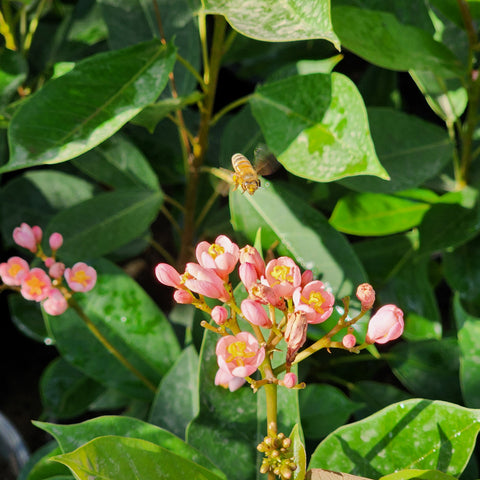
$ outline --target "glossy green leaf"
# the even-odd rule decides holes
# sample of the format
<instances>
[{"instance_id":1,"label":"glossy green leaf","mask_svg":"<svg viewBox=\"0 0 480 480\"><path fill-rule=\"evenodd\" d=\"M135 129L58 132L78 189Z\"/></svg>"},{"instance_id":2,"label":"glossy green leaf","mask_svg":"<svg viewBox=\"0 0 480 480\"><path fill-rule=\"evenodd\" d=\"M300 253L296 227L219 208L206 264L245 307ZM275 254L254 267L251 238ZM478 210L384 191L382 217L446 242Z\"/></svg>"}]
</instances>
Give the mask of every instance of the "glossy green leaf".
<instances>
[{"instance_id":1,"label":"glossy green leaf","mask_svg":"<svg viewBox=\"0 0 480 480\"><path fill-rule=\"evenodd\" d=\"M289 41L321 38L330 41L338 48L340 43L332 28L330 14L330 2L326 0L293 0L287 4L279 3L274 0L246 0L240 3L233 0L203 0L205 13L224 15L233 28L245 35L263 41Z\"/></svg>"},{"instance_id":2,"label":"glossy green leaf","mask_svg":"<svg viewBox=\"0 0 480 480\"><path fill-rule=\"evenodd\" d=\"M147 128L150 133L153 133L158 123L169 114L175 111L180 110L187 106L200 101L203 96L201 92L195 91L190 94L190 95L182 97L163 99L143 109L137 116L132 119L132 123Z\"/></svg>"},{"instance_id":3,"label":"glossy green leaf","mask_svg":"<svg viewBox=\"0 0 480 480\"><path fill-rule=\"evenodd\" d=\"M144 234L158 214L162 200L162 193L158 191L148 191L144 189L133 188L111 192L103 193L72 207L61 211L50 221L46 229L46 237L55 232L60 232L64 238L61 254L75 258L88 257L97 257L109 253Z\"/></svg>"},{"instance_id":4,"label":"glossy green leaf","mask_svg":"<svg viewBox=\"0 0 480 480\"><path fill-rule=\"evenodd\" d=\"M429 470L409 469L405 469L381 477L381 480L408 480L412 479L433 480L453 480L456 478L453 476L437 470Z\"/></svg>"},{"instance_id":5,"label":"glossy green leaf","mask_svg":"<svg viewBox=\"0 0 480 480\"><path fill-rule=\"evenodd\" d=\"M14 294L8 295L8 305L11 319L20 331L27 336L37 341L43 342L47 344L51 343L51 339L49 337L43 320L41 307L37 302L33 302L25 299L20 295Z\"/></svg>"},{"instance_id":6,"label":"glossy green leaf","mask_svg":"<svg viewBox=\"0 0 480 480\"><path fill-rule=\"evenodd\" d=\"M0 51L0 108L9 103L15 94L18 87L20 87L27 77L28 66L23 56L18 52L3 48Z\"/></svg>"},{"instance_id":7,"label":"glossy green leaf","mask_svg":"<svg viewBox=\"0 0 480 480\"><path fill-rule=\"evenodd\" d=\"M81 415L87 410L91 402L104 391L104 387L99 384L76 369L60 357L52 361L44 371L40 380L40 391L44 412L49 416L59 419L66 419Z\"/></svg>"},{"instance_id":8,"label":"glossy green leaf","mask_svg":"<svg viewBox=\"0 0 480 480\"><path fill-rule=\"evenodd\" d=\"M190 460L210 470L215 471L218 476L223 477L222 473L205 457L197 450L180 439L170 432L135 418L124 416L103 416L80 423L67 425L39 422L34 422L37 427L41 428L50 434L58 441L63 453L72 452L86 443L98 437L110 435L141 439L166 449L185 459Z\"/></svg>"},{"instance_id":9,"label":"glossy green leaf","mask_svg":"<svg viewBox=\"0 0 480 480\"><path fill-rule=\"evenodd\" d=\"M300 434L300 430L298 424L294 426L289 437L292 442L291 447L293 454L294 460L298 468L293 472L292 480L304 480L306 471L306 454L305 447Z\"/></svg>"},{"instance_id":10,"label":"glossy green leaf","mask_svg":"<svg viewBox=\"0 0 480 480\"><path fill-rule=\"evenodd\" d=\"M478 381L478 376L480 373L480 323L478 318L473 316L466 312L461 303L459 296L456 294L453 304L453 311L458 331L458 344L460 351L460 383L465 405L476 409L480 404L480 387Z\"/></svg>"},{"instance_id":11,"label":"glossy green leaf","mask_svg":"<svg viewBox=\"0 0 480 480\"><path fill-rule=\"evenodd\" d=\"M117 189L124 188L144 188L152 190L159 190L158 178L142 152L130 141L125 137L117 134L104 142L96 148L73 160L72 163L80 170L85 173L93 179L104 185Z\"/></svg>"},{"instance_id":12,"label":"glossy green leaf","mask_svg":"<svg viewBox=\"0 0 480 480\"><path fill-rule=\"evenodd\" d=\"M462 75L463 69L459 61L447 47L433 39L432 35L421 29L401 23L395 16L389 13L348 6L337 6L332 9L332 19L335 31L344 47L373 64L389 69L400 71L417 70L428 70L446 78Z\"/></svg>"},{"instance_id":13,"label":"glossy green leaf","mask_svg":"<svg viewBox=\"0 0 480 480\"><path fill-rule=\"evenodd\" d=\"M286 169L298 176L317 181L326 182L353 175L374 175L387 179L388 175L379 162L370 135L367 114L361 96L353 82L341 73L321 74L300 75L260 86L256 90L250 102L253 114L260 126L269 147Z\"/></svg>"},{"instance_id":14,"label":"glossy green leaf","mask_svg":"<svg viewBox=\"0 0 480 480\"><path fill-rule=\"evenodd\" d=\"M303 268L312 270L315 276L322 274L323 280L329 283L337 296L350 295L357 285L365 281L366 276L361 265L349 244L343 236L331 227L321 213L299 199L288 187L270 182L265 182L263 187L257 190L253 196L243 195L237 191L230 193L230 205L233 227L253 242L258 228L262 228L262 241L278 239L287 251ZM268 243L263 246L269 248Z\"/></svg>"},{"instance_id":15,"label":"glossy green leaf","mask_svg":"<svg viewBox=\"0 0 480 480\"><path fill-rule=\"evenodd\" d=\"M372 176L342 179L341 184L358 191L369 191L377 193L387 193L414 188L422 184L439 173L447 163L452 161L453 146L445 129L424 121L418 117L388 108L368 108L368 115L372 137L379 160L390 176L390 180L386 181Z\"/></svg>"},{"instance_id":16,"label":"glossy green leaf","mask_svg":"<svg viewBox=\"0 0 480 480\"><path fill-rule=\"evenodd\" d=\"M454 476L458 477L465 467L473 450L480 425L479 411L444 402L421 399L412 399L392 405L365 419L340 428L328 436L317 448L312 456L309 468L319 467L375 479L406 467L417 469L436 469Z\"/></svg>"},{"instance_id":17,"label":"glossy green leaf","mask_svg":"<svg viewBox=\"0 0 480 480\"><path fill-rule=\"evenodd\" d=\"M361 404L354 402L349 399L338 389L332 386L325 384L308 384L306 389L299 392L300 408L302 419L302 424L307 440L320 439L326 436L331 432L344 424L355 410L359 408Z\"/></svg>"},{"instance_id":18,"label":"glossy green leaf","mask_svg":"<svg viewBox=\"0 0 480 480\"><path fill-rule=\"evenodd\" d=\"M15 227L19 226L22 221L32 225L38 225L45 228L50 219L61 209L70 207L92 197L95 191L95 185L79 177L51 169L44 170L28 171L5 184L0 191L0 222L2 234L5 245L13 246L12 233Z\"/></svg>"},{"instance_id":19,"label":"glossy green leaf","mask_svg":"<svg viewBox=\"0 0 480 480\"><path fill-rule=\"evenodd\" d=\"M96 477L108 480L126 480L132 478L140 478L144 480L176 480L180 478L195 478L207 480L218 480L222 478L211 471L193 462L183 458L166 449L144 440L115 436L104 436L95 439L83 446L72 452L57 456L54 460L67 465L79 480L89 480Z\"/></svg>"},{"instance_id":20,"label":"glossy green leaf","mask_svg":"<svg viewBox=\"0 0 480 480\"><path fill-rule=\"evenodd\" d=\"M199 362L198 355L194 347L191 345L183 350L177 361L163 378L160 384L150 411L149 421L154 424L166 429L170 431L181 438L185 438L185 432L188 424L198 413L198 406L199 402L198 393L198 374Z\"/></svg>"},{"instance_id":21,"label":"glossy green leaf","mask_svg":"<svg viewBox=\"0 0 480 480\"><path fill-rule=\"evenodd\" d=\"M458 378L459 372L459 350L456 340L449 338L439 340L430 340L415 342L404 342L396 344L389 352L388 361L394 373L404 386L416 396L455 402L460 404L461 400L460 386Z\"/></svg>"},{"instance_id":22,"label":"glossy green leaf","mask_svg":"<svg viewBox=\"0 0 480 480\"><path fill-rule=\"evenodd\" d=\"M75 297L90 319L110 342L146 377L156 386L161 378L168 370L179 355L179 345L173 330L165 317L153 301L139 285L119 268L105 259L90 263L97 269L97 283L93 290L84 294L76 293ZM99 382L135 397L150 400L153 394L143 383L120 363L94 336L74 310L70 307L63 315L48 318L57 346L64 359Z\"/></svg>"},{"instance_id":23,"label":"glossy green leaf","mask_svg":"<svg viewBox=\"0 0 480 480\"><path fill-rule=\"evenodd\" d=\"M21 106L12 119L9 129L10 157L9 163L0 169L6 171L47 163L59 163L78 156L94 147L112 135L147 105L155 101L166 85L175 60L175 48L171 45L163 46L158 39L121 50L94 55L78 63L72 71L56 79L52 80Z\"/></svg>"},{"instance_id":24,"label":"glossy green leaf","mask_svg":"<svg viewBox=\"0 0 480 480\"><path fill-rule=\"evenodd\" d=\"M50 480L54 479L63 480L74 480L67 467L49 460L52 457L62 453L56 441L50 441L41 447L32 454L22 469L17 479L18 480Z\"/></svg>"},{"instance_id":25,"label":"glossy green leaf","mask_svg":"<svg viewBox=\"0 0 480 480\"><path fill-rule=\"evenodd\" d=\"M362 236L376 236L393 234L408 230L418 225L431 205L428 200L435 202L437 196L428 190L413 190L404 192L399 196L373 193L358 193L345 196L338 201L329 220L330 224L340 232Z\"/></svg>"}]
</instances>

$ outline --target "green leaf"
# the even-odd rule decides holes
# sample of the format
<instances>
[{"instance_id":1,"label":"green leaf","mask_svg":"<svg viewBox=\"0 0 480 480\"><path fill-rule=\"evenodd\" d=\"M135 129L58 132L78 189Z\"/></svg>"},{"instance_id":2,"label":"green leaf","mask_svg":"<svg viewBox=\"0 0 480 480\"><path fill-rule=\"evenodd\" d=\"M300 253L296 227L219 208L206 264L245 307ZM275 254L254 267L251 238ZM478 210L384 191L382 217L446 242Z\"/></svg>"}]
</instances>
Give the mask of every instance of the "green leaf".
<instances>
[{"instance_id":1,"label":"green leaf","mask_svg":"<svg viewBox=\"0 0 480 480\"><path fill-rule=\"evenodd\" d=\"M141 439L166 449L185 459L190 460L210 470L215 471L214 465L197 450L169 432L160 428L137 419L125 416L101 416L84 422L71 425L54 424L35 421L35 425L49 433L58 441L63 453L71 452L97 437L112 435ZM223 477L221 471L215 470L218 476Z\"/></svg>"},{"instance_id":2,"label":"green leaf","mask_svg":"<svg viewBox=\"0 0 480 480\"><path fill-rule=\"evenodd\" d=\"M138 113L147 105L155 101L166 85L175 60L175 48L170 44L164 47L158 39L121 50L94 55L78 63L72 71L48 83L20 107L13 117L9 127L10 161L0 171L7 171L47 163L57 163L69 160L89 150L111 136Z\"/></svg>"},{"instance_id":3,"label":"green leaf","mask_svg":"<svg viewBox=\"0 0 480 480\"><path fill-rule=\"evenodd\" d=\"M274 0L246 0L240 3L233 0L203 0L204 12L210 14L219 14L224 15L232 27L244 35L260 40L278 42L321 38L332 42L338 50L339 46L338 39L332 28L330 14L330 2L326 0L294 0L286 4L279 3Z\"/></svg>"},{"instance_id":4,"label":"green leaf","mask_svg":"<svg viewBox=\"0 0 480 480\"><path fill-rule=\"evenodd\" d=\"M390 177L390 182L378 178L369 176L365 177L341 179L341 183L352 189L359 191L369 191L377 193L389 193L413 188L423 184L427 180L438 174L452 158L453 146L445 130L433 124L426 122L415 116L411 115L388 108L368 108L368 115L372 136L378 158Z\"/></svg>"},{"instance_id":5,"label":"green leaf","mask_svg":"<svg viewBox=\"0 0 480 480\"><path fill-rule=\"evenodd\" d=\"M392 405L365 419L340 428L328 436L317 448L312 456L309 468L322 468L349 473L375 479L406 467L417 469L436 469L454 476L458 477L464 469L473 450L479 429L479 412L444 402L421 399L412 399Z\"/></svg>"},{"instance_id":6,"label":"green leaf","mask_svg":"<svg viewBox=\"0 0 480 480\"><path fill-rule=\"evenodd\" d=\"M300 434L300 429L297 423L293 428L291 433L289 437L292 442L291 447L293 451L293 455L294 461L298 468L293 472L292 479L295 480L304 480L306 471L306 454L305 447Z\"/></svg>"},{"instance_id":7,"label":"green leaf","mask_svg":"<svg viewBox=\"0 0 480 480\"><path fill-rule=\"evenodd\" d=\"M464 400L466 406L472 407L476 407L480 405L480 390L478 382L478 376L480 373L480 323L479 318L473 316L466 312L462 305L458 294L454 296L453 309L454 316L458 331L458 345L460 349L460 383Z\"/></svg>"},{"instance_id":8,"label":"green leaf","mask_svg":"<svg viewBox=\"0 0 480 480\"><path fill-rule=\"evenodd\" d=\"M5 184L0 192L0 224L5 245L13 246L12 234L15 227L19 226L22 221L32 225L38 225L44 228L50 220L59 210L70 207L92 197L95 191L95 186L89 182L79 177L51 169L42 169L44 170L28 171Z\"/></svg>"},{"instance_id":9,"label":"green leaf","mask_svg":"<svg viewBox=\"0 0 480 480\"><path fill-rule=\"evenodd\" d=\"M181 438L185 438L185 433L188 423L196 417L199 408L198 387L198 374L199 362L198 355L194 347L191 345L183 350L177 361L163 378L160 384L150 411L149 421L154 424L166 429L170 431Z\"/></svg>"},{"instance_id":10,"label":"green leaf","mask_svg":"<svg viewBox=\"0 0 480 480\"><path fill-rule=\"evenodd\" d=\"M400 71L417 70L428 70L440 76L447 78L457 76L461 76L464 70L459 61L448 48L441 43L434 40L432 36L424 30L408 25L403 24L390 13L348 6L339 6L332 9L332 18L335 31L340 39L342 46L368 61L383 68Z\"/></svg>"},{"instance_id":11,"label":"green leaf","mask_svg":"<svg viewBox=\"0 0 480 480\"><path fill-rule=\"evenodd\" d=\"M324 384L308 384L306 388L299 393L300 407L303 427L305 435L308 439L321 439L337 428L343 425L348 419L361 405L348 399L340 390L332 386Z\"/></svg>"},{"instance_id":12,"label":"green leaf","mask_svg":"<svg viewBox=\"0 0 480 480\"><path fill-rule=\"evenodd\" d=\"M45 235L48 237L52 232L60 232L65 239L60 253L65 256L82 257L97 257L109 253L144 234L158 214L162 199L162 193L158 191L150 191L133 188L111 192L103 193L70 208L63 210L54 217L47 226Z\"/></svg>"},{"instance_id":13,"label":"green leaf","mask_svg":"<svg viewBox=\"0 0 480 480\"><path fill-rule=\"evenodd\" d=\"M454 480L455 477L437 470L429 470L409 469L405 469L381 477L381 480L408 480L412 479L435 480Z\"/></svg>"},{"instance_id":14,"label":"green leaf","mask_svg":"<svg viewBox=\"0 0 480 480\"><path fill-rule=\"evenodd\" d=\"M30 456L27 462L21 471L17 479L18 480L74 480L73 476L69 474L69 470L63 465L50 461L50 458L62 453L56 441L50 441L41 447Z\"/></svg>"},{"instance_id":15,"label":"green leaf","mask_svg":"<svg viewBox=\"0 0 480 480\"><path fill-rule=\"evenodd\" d=\"M393 234L408 230L418 225L432 204L428 202L435 202L437 196L428 190L412 190L404 192L400 195L387 195L379 193L362 193L350 194L341 198L337 203L329 220L330 224L340 232L362 236L376 236Z\"/></svg>"},{"instance_id":16,"label":"green leaf","mask_svg":"<svg viewBox=\"0 0 480 480\"><path fill-rule=\"evenodd\" d=\"M190 95L182 97L163 99L143 109L137 116L132 119L132 123L142 126L148 129L149 132L153 134L158 123L169 114L175 111L180 110L189 105L200 101L203 96L201 92L197 91L193 91Z\"/></svg>"},{"instance_id":17,"label":"green leaf","mask_svg":"<svg viewBox=\"0 0 480 480\"><path fill-rule=\"evenodd\" d=\"M320 74L300 75L260 86L256 90L250 102L253 114L260 126L269 147L286 169L296 175L315 181L327 182L354 175L375 175L388 180L388 175L378 161L369 131L368 118L362 98L355 85L348 77L338 73Z\"/></svg>"},{"instance_id":18,"label":"green leaf","mask_svg":"<svg viewBox=\"0 0 480 480\"><path fill-rule=\"evenodd\" d=\"M1 108L8 104L16 93L18 87L20 87L27 77L28 69L28 65L24 58L20 53L4 48L0 49L0 108Z\"/></svg>"},{"instance_id":19,"label":"green leaf","mask_svg":"<svg viewBox=\"0 0 480 480\"><path fill-rule=\"evenodd\" d=\"M105 388L73 367L60 357L51 362L44 371L40 380L40 392L45 413L49 416L59 419L66 419L81 415L86 411L91 403L104 391Z\"/></svg>"},{"instance_id":20,"label":"green leaf","mask_svg":"<svg viewBox=\"0 0 480 480\"><path fill-rule=\"evenodd\" d=\"M301 200L285 186L268 182L252 196L243 195L237 191L230 194L230 206L233 226L237 231L241 231L253 243L258 228L262 228L262 242L266 242L263 247L269 248L272 240L279 240L290 255L305 269L311 269L317 278L321 273L324 281L328 282L336 296L350 295L357 285L365 281L366 276L361 265L351 247L343 236L330 226L322 214Z\"/></svg>"},{"instance_id":21,"label":"green leaf","mask_svg":"<svg viewBox=\"0 0 480 480\"><path fill-rule=\"evenodd\" d=\"M218 480L222 478L211 471L191 461L185 459L161 447L147 441L134 438L111 436L103 436L95 439L73 452L57 456L54 460L68 466L79 480L89 480L93 477L108 480L124 480L138 478L145 480L177 480L181 478L194 478L208 480Z\"/></svg>"},{"instance_id":22,"label":"green leaf","mask_svg":"<svg viewBox=\"0 0 480 480\"><path fill-rule=\"evenodd\" d=\"M37 341L44 342L45 344L49 344L53 341L50 339L43 320L41 308L39 304L25 299L20 295L16 294L12 294L8 296L8 305L11 318L18 329L27 336Z\"/></svg>"},{"instance_id":23,"label":"green leaf","mask_svg":"<svg viewBox=\"0 0 480 480\"><path fill-rule=\"evenodd\" d=\"M95 180L104 185L117 189L134 187L139 188L145 188L151 190L159 190L158 178L143 154L127 137L117 134L110 138L94 149L72 161L77 168Z\"/></svg>"},{"instance_id":24,"label":"green leaf","mask_svg":"<svg viewBox=\"0 0 480 480\"><path fill-rule=\"evenodd\" d=\"M83 309L85 313L101 332L129 362L155 385L168 370L179 355L179 345L173 330L165 317L151 298L139 285L118 267L104 259L90 263L96 268L98 276L96 287L86 294L76 293L75 298ZM134 397L148 400L152 399L152 392L135 376L120 363L93 335L73 308L69 308L63 315L48 318L57 346L64 359L97 381Z\"/></svg>"},{"instance_id":25,"label":"green leaf","mask_svg":"<svg viewBox=\"0 0 480 480\"><path fill-rule=\"evenodd\" d=\"M393 371L402 384L416 396L455 402L460 404L461 400L460 386L458 378L459 370L459 350L456 340L449 338L439 340L430 340L415 342L405 342L396 344L390 351L389 363Z\"/></svg>"}]
</instances>

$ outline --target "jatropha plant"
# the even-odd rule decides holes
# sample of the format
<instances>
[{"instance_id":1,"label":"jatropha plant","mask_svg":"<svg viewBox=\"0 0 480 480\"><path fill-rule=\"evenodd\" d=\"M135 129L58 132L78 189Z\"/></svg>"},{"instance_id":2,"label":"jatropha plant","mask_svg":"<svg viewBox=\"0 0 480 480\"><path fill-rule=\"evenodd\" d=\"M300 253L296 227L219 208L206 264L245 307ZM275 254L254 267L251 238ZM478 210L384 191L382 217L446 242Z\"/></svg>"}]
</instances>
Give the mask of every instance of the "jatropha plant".
<instances>
[{"instance_id":1,"label":"jatropha plant","mask_svg":"<svg viewBox=\"0 0 480 480\"><path fill-rule=\"evenodd\" d=\"M297 468L291 449L291 440L277 430L277 400L276 389L278 385L291 389L305 388L305 382L299 382L291 367L319 350L337 348L356 353L374 343L384 344L401 336L404 328L403 311L395 305L384 305L371 317L364 342L358 343L353 327L375 304L375 292L370 284L364 283L357 287L356 295L361 304L360 312L351 318L349 314L349 297L343 298L340 318L335 326L321 338L302 350L306 342L308 325L325 322L332 314L335 307L335 298L324 282L314 279L311 270L302 272L299 267L291 258L284 256L265 262L257 249L249 245L240 248L225 235L219 235L213 244L203 241L196 246L197 263L188 263L182 275L170 264L160 263L155 270L157 278L161 283L176 289L173 296L177 303L193 305L211 316L212 322L202 321L202 326L220 335L215 350L218 366L214 383L233 392L248 382L254 392L265 387L267 408L267 434L257 449L265 455L259 471L273 478L290 479ZM238 266L238 277L248 296L239 303L236 298L230 276ZM273 356L282 340L286 343L285 356L279 364L273 365ZM218 300L224 304L211 307L204 297ZM340 342L332 338L343 331L343 337ZM260 378L253 377L258 370Z\"/></svg>"}]
</instances>

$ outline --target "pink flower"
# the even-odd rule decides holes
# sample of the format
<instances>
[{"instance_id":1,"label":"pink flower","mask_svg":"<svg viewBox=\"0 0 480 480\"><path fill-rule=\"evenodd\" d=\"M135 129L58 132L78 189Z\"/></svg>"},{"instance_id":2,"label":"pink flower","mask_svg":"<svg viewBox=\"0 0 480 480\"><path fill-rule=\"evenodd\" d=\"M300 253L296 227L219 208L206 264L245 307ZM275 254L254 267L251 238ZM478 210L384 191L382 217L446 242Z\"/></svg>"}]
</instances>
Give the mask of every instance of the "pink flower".
<instances>
[{"instance_id":1,"label":"pink flower","mask_svg":"<svg viewBox=\"0 0 480 480\"><path fill-rule=\"evenodd\" d=\"M401 336L404 329L403 311L395 305L390 304L381 307L369 321L366 338L366 342L370 344L376 343L380 344L384 344Z\"/></svg>"},{"instance_id":2,"label":"pink flower","mask_svg":"<svg viewBox=\"0 0 480 480\"><path fill-rule=\"evenodd\" d=\"M247 290L248 290L257 283L258 278L257 272L254 265L250 263L244 263L240 265L238 270L240 279L245 286Z\"/></svg>"},{"instance_id":3,"label":"pink flower","mask_svg":"<svg viewBox=\"0 0 480 480\"><path fill-rule=\"evenodd\" d=\"M65 271L65 264L61 262L55 262L50 266L49 270L49 274L51 278L57 279L61 278Z\"/></svg>"},{"instance_id":4,"label":"pink flower","mask_svg":"<svg viewBox=\"0 0 480 480\"><path fill-rule=\"evenodd\" d=\"M375 301L375 292L372 286L368 283L364 283L359 285L356 291L356 295L358 299L359 299L361 303L361 307L362 311L366 311L370 309L373 305Z\"/></svg>"},{"instance_id":5,"label":"pink flower","mask_svg":"<svg viewBox=\"0 0 480 480\"><path fill-rule=\"evenodd\" d=\"M301 286L303 287L305 286L309 283L313 281L313 272L310 270L306 270L302 273L301 278Z\"/></svg>"},{"instance_id":6,"label":"pink flower","mask_svg":"<svg viewBox=\"0 0 480 480\"><path fill-rule=\"evenodd\" d=\"M202 267L214 270L223 280L227 279L229 274L233 271L239 258L239 249L238 245L234 243L225 235L221 235L216 238L215 243L211 244L205 241L198 243L196 250L196 256L199 263Z\"/></svg>"},{"instance_id":7,"label":"pink flower","mask_svg":"<svg viewBox=\"0 0 480 480\"><path fill-rule=\"evenodd\" d=\"M51 288L49 292L46 300L42 304L44 309L47 314L54 316L60 315L65 312L68 307L68 302L60 291L55 288Z\"/></svg>"},{"instance_id":8,"label":"pink flower","mask_svg":"<svg viewBox=\"0 0 480 480\"><path fill-rule=\"evenodd\" d=\"M232 392L238 389L245 383L245 379L241 377L237 377L232 375L227 371L219 369L215 377L215 385L221 386L228 389Z\"/></svg>"},{"instance_id":9,"label":"pink flower","mask_svg":"<svg viewBox=\"0 0 480 480\"><path fill-rule=\"evenodd\" d=\"M65 278L68 285L73 291L80 292L86 292L91 290L95 286L97 278L97 274L95 269L82 262L78 262L71 268L66 268L64 274Z\"/></svg>"},{"instance_id":10,"label":"pink flower","mask_svg":"<svg viewBox=\"0 0 480 480\"><path fill-rule=\"evenodd\" d=\"M155 270L155 274L159 282L165 285L172 287L178 288L182 288L181 280L181 276L175 268L168 264L164 263L161 263L156 266Z\"/></svg>"},{"instance_id":11,"label":"pink flower","mask_svg":"<svg viewBox=\"0 0 480 480\"><path fill-rule=\"evenodd\" d=\"M16 227L13 232L13 239L16 244L29 250L34 254L37 250L37 238L39 234L37 230L41 227L36 227L34 231L27 223L22 223L20 227Z\"/></svg>"},{"instance_id":12,"label":"pink flower","mask_svg":"<svg viewBox=\"0 0 480 480\"><path fill-rule=\"evenodd\" d=\"M254 266L257 273L257 277L259 278L264 275L265 271L265 263L257 249L249 245L247 245L240 250L240 255L239 259L241 264L249 263Z\"/></svg>"},{"instance_id":13,"label":"pink flower","mask_svg":"<svg viewBox=\"0 0 480 480\"><path fill-rule=\"evenodd\" d=\"M33 300L39 302L45 299L49 294L51 287L51 281L47 274L41 268L32 268L23 278L21 284L21 295L28 300Z\"/></svg>"},{"instance_id":14,"label":"pink flower","mask_svg":"<svg viewBox=\"0 0 480 480\"><path fill-rule=\"evenodd\" d=\"M217 343L216 348L217 362L221 370L235 377L244 378L254 373L265 358L265 352L264 347L261 347L255 337L250 332L241 332L236 335L228 335L220 338Z\"/></svg>"},{"instance_id":15,"label":"pink flower","mask_svg":"<svg viewBox=\"0 0 480 480\"><path fill-rule=\"evenodd\" d=\"M301 285L301 274L299 268L291 258L287 257L280 257L277 259L271 260L266 267L265 276L268 283L274 290L278 296L286 298L291 298L295 289Z\"/></svg>"},{"instance_id":16,"label":"pink flower","mask_svg":"<svg viewBox=\"0 0 480 480\"><path fill-rule=\"evenodd\" d=\"M224 325L227 320L229 316L228 312L226 308L222 306L216 306L212 309L211 314L211 316L217 325Z\"/></svg>"},{"instance_id":17,"label":"pink flower","mask_svg":"<svg viewBox=\"0 0 480 480\"><path fill-rule=\"evenodd\" d=\"M293 388L297 383L297 377L293 372L289 372L285 374L284 378L281 382L282 385L288 388Z\"/></svg>"},{"instance_id":18,"label":"pink flower","mask_svg":"<svg viewBox=\"0 0 480 480\"><path fill-rule=\"evenodd\" d=\"M183 281L185 287L192 291L211 298L216 298L225 302L229 300L230 296L224 286L223 282L217 274L213 270L205 268L200 265L193 263L188 263L186 266L186 270L183 276L184 282Z\"/></svg>"},{"instance_id":19,"label":"pink flower","mask_svg":"<svg viewBox=\"0 0 480 480\"><path fill-rule=\"evenodd\" d=\"M29 264L22 258L17 256L13 256L5 263L0 263L0 276L2 280L6 285L13 286L17 286L21 285L22 280L29 271Z\"/></svg>"},{"instance_id":20,"label":"pink flower","mask_svg":"<svg viewBox=\"0 0 480 480\"><path fill-rule=\"evenodd\" d=\"M333 295L325 289L324 284L320 281L316 280L309 283L303 288L296 289L293 295L293 299L296 311L305 311L308 323L315 324L325 321L332 313L335 299Z\"/></svg>"},{"instance_id":21,"label":"pink flower","mask_svg":"<svg viewBox=\"0 0 480 480\"><path fill-rule=\"evenodd\" d=\"M182 289L178 289L174 291L173 297L176 302L180 304L192 304L195 299L191 292Z\"/></svg>"},{"instance_id":22,"label":"pink flower","mask_svg":"<svg viewBox=\"0 0 480 480\"><path fill-rule=\"evenodd\" d=\"M52 251L56 251L57 250L62 246L63 242L63 237L60 233L56 232L55 232L50 236L49 240L49 244Z\"/></svg>"},{"instance_id":23,"label":"pink flower","mask_svg":"<svg viewBox=\"0 0 480 480\"><path fill-rule=\"evenodd\" d=\"M343 346L348 349L350 349L354 347L356 343L356 339L354 335L352 334L347 334L343 337L342 342Z\"/></svg>"},{"instance_id":24,"label":"pink flower","mask_svg":"<svg viewBox=\"0 0 480 480\"><path fill-rule=\"evenodd\" d=\"M257 283L252 286L249 290L249 297L263 304L270 304L277 308L281 310L285 310L285 302L277 295L273 289L267 285L261 283Z\"/></svg>"},{"instance_id":25,"label":"pink flower","mask_svg":"<svg viewBox=\"0 0 480 480\"><path fill-rule=\"evenodd\" d=\"M253 300L246 299L242 301L241 305L241 309L242 313L247 320L251 323L258 326L266 328L272 328L272 323L266 312L261 304Z\"/></svg>"}]
</instances>

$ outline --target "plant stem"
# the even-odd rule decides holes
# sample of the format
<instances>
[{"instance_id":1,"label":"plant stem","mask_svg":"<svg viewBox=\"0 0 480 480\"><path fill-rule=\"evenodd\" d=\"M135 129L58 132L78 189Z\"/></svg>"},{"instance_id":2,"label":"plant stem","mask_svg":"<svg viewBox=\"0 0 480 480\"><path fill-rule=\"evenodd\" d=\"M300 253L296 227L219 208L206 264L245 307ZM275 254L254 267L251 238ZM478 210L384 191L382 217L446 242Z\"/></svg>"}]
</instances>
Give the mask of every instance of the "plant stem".
<instances>
[{"instance_id":1,"label":"plant stem","mask_svg":"<svg viewBox=\"0 0 480 480\"><path fill-rule=\"evenodd\" d=\"M17 49L14 36L12 31L11 24L10 6L8 1L2 0L2 10L0 10L0 34L5 38L5 44L6 48L15 51ZM4 14L1 13L3 9Z\"/></svg>"},{"instance_id":2,"label":"plant stem","mask_svg":"<svg viewBox=\"0 0 480 480\"><path fill-rule=\"evenodd\" d=\"M36 10L35 14L30 23L23 45L23 51L25 56L27 55L30 49L33 38L34 35L38 26L40 17L43 10L48 0L41 0Z\"/></svg>"},{"instance_id":3,"label":"plant stem","mask_svg":"<svg viewBox=\"0 0 480 480\"><path fill-rule=\"evenodd\" d=\"M156 392L156 386L149 380L125 358L108 340L99 330L86 314L79 304L72 298L70 298L69 303L72 308L76 311L79 316L84 322L91 332L100 342L106 349L109 352L125 367L132 373L149 389L153 392Z\"/></svg>"},{"instance_id":4,"label":"plant stem","mask_svg":"<svg viewBox=\"0 0 480 480\"><path fill-rule=\"evenodd\" d=\"M220 119L222 117L231 110L244 104L248 102L253 96L253 94L249 94L234 101L227 105L218 112L212 119L210 123L211 127L215 125Z\"/></svg>"}]
</instances>

